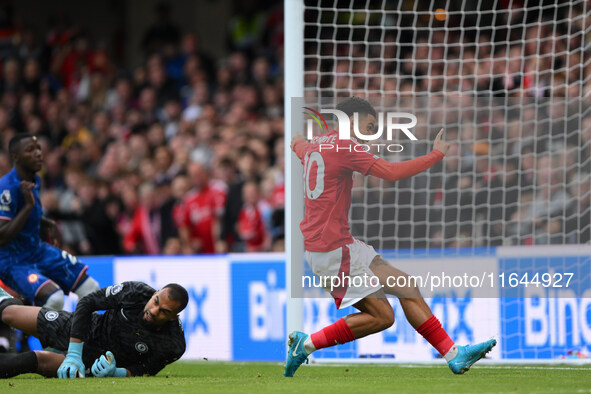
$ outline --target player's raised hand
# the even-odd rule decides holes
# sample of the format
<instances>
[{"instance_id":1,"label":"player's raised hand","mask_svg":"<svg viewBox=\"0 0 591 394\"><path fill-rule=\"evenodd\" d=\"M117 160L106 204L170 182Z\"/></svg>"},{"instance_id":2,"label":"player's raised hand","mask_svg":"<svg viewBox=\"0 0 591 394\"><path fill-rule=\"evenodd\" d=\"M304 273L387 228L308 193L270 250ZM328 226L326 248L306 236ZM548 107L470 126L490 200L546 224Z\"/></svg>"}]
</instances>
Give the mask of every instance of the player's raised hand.
<instances>
[{"instance_id":1,"label":"player's raised hand","mask_svg":"<svg viewBox=\"0 0 591 394\"><path fill-rule=\"evenodd\" d=\"M444 155L446 154L448 150L450 145L445 141L441 139L444 129L442 128L437 135L434 141L433 150L437 149L437 150L441 151Z\"/></svg>"},{"instance_id":2,"label":"player's raised hand","mask_svg":"<svg viewBox=\"0 0 591 394\"><path fill-rule=\"evenodd\" d=\"M35 184L31 182L27 181L21 181L20 186L26 205L33 206L34 206L35 202L35 201L32 190L35 186Z\"/></svg>"},{"instance_id":3,"label":"player's raised hand","mask_svg":"<svg viewBox=\"0 0 591 394\"><path fill-rule=\"evenodd\" d=\"M302 141L305 141L305 139L303 135L299 132L292 138L291 142L290 147L293 151L295 143Z\"/></svg>"}]
</instances>

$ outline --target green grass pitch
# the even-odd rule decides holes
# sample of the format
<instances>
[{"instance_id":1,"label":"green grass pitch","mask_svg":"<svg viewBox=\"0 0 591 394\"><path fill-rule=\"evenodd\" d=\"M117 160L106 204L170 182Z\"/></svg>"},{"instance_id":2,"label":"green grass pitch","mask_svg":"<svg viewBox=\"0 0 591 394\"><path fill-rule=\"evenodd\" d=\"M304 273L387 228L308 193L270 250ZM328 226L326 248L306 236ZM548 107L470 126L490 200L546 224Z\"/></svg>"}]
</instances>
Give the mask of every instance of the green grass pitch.
<instances>
[{"instance_id":1,"label":"green grass pitch","mask_svg":"<svg viewBox=\"0 0 591 394\"><path fill-rule=\"evenodd\" d=\"M587 366L549 366L531 365L475 366L464 375L454 376L444 364L431 366L421 365L327 365L301 366L294 378L284 378L282 365L275 363L232 363L210 362L185 362L181 361L167 367L155 377L60 380L42 378L37 375L23 375L15 378L0 380L0 393L140 393L164 392L201 393L313 393L412 392L438 393L491 392L591 392L591 368Z\"/></svg>"}]
</instances>

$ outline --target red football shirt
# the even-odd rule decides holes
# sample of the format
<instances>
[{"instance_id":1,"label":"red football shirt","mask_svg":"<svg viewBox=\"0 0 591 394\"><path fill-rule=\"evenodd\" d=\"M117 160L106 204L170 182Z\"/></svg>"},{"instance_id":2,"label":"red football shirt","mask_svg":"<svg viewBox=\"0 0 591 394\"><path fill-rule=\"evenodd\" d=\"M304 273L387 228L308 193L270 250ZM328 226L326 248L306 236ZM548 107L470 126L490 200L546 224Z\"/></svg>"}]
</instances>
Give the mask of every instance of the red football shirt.
<instances>
[{"instance_id":1,"label":"red football shirt","mask_svg":"<svg viewBox=\"0 0 591 394\"><path fill-rule=\"evenodd\" d=\"M302 158L304 170L305 219L299 224L304 237L306 251L325 252L333 250L353 242L353 238L350 231L348 215L351 204L351 193L353 182L353 172L359 172L365 176L378 157L363 151L363 147L352 140L339 140L336 130L325 134L314 137L307 145Z\"/></svg>"},{"instance_id":2,"label":"red football shirt","mask_svg":"<svg viewBox=\"0 0 591 394\"><path fill-rule=\"evenodd\" d=\"M224 211L227 198L228 187L223 181L219 180L211 180L209 183L209 189L213 199L214 203L216 216L219 217L223 216Z\"/></svg>"},{"instance_id":3,"label":"red football shirt","mask_svg":"<svg viewBox=\"0 0 591 394\"><path fill-rule=\"evenodd\" d=\"M183 217L181 222L189 228L191 238L200 240L202 244L202 248L200 253L210 254L215 252L214 246L213 227L215 219L215 201L209 187L205 187L204 189L191 192L185 199L183 208L180 212Z\"/></svg>"},{"instance_id":4,"label":"red football shirt","mask_svg":"<svg viewBox=\"0 0 591 394\"><path fill-rule=\"evenodd\" d=\"M239 214L237 225L237 231L241 238L246 244L246 252L256 252L261 251L264 245L265 237L265 230L262 216L257 206L254 206L250 204L244 204Z\"/></svg>"}]
</instances>

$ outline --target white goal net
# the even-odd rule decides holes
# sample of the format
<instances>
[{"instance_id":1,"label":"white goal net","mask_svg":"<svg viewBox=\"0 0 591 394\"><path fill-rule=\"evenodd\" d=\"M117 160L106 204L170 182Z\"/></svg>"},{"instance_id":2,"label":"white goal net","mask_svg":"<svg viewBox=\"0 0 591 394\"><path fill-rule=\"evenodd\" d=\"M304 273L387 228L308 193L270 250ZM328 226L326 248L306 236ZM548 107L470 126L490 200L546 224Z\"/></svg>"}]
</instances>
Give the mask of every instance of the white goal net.
<instances>
[{"instance_id":1,"label":"white goal net","mask_svg":"<svg viewBox=\"0 0 591 394\"><path fill-rule=\"evenodd\" d=\"M589 177L591 150L591 109L584 97L591 89L591 55L585 52L591 21L584 1L543 2L493 1L335 1L307 2L305 9L305 95L308 103L354 96L369 98L372 103L387 102L380 110L396 107L417 114L417 143L408 141L403 152L391 155L390 160L403 160L427 153L438 130L444 126L446 139L453 147L443 163L427 173L395 184L378 183L369 179L355 191L351 221L354 234L379 249L403 249L513 245L577 244L589 242Z\"/></svg>"},{"instance_id":2,"label":"white goal net","mask_svg":"<svg viewBox=\"0 0 591 394\"><path fill-rule=\"evenodd\" d=\"M365 97L380 111L396 110L415 114L418 122L413 131L419 141L409 141L403 134L394 142L404 147L400 153L377 153L391 162L406 160L428 153L438 129L445 128L445 139L452 145L445 159L423 174L393 183L361 176L356 180L350 217L352 234L391 258L477 257L501 259L497 246L508 256L514 246L532 246L531 259L548 257L548 245L579 245L590 243L591 157L591 3L582 0L562 1L494 0L490 1L422 0L379 1L361 0L304 1L304 99L307 106L318 108L351 96ZM525 287L511 294L501 289L497 300L475 300L450 312L445 302L432 306L453 335L454 327L461 327L456 340L479 340L470 320L485 313L484 322L495 327L488 335L506 336L505 345L493 358L556 358L571 352L588 353L591 342L591 315L581 297L589 287L589 274L582 273L572 294L530 294ZM372 353L402 355L409 338L415 335L398 312L396 324L373 345L354 345L335 348L330 355L317 357L373 357ZM314 301L304 300L304 327L311 332L338 316L326 305L326 314ZM564 255L561 261L517 261L513 267L519 273L543 269L553 274L569 265ZM524 297L570 297L576 301L537 304ZM545 318L559 313L562 304L566 324L553 330ZM585 265L589 261L571 248L569 253ZM569 316L578 313L577 328ZM391 351L374 351L395 344ZM418 358L432 357L426 349Z\"/></svg>"}]
</instances>

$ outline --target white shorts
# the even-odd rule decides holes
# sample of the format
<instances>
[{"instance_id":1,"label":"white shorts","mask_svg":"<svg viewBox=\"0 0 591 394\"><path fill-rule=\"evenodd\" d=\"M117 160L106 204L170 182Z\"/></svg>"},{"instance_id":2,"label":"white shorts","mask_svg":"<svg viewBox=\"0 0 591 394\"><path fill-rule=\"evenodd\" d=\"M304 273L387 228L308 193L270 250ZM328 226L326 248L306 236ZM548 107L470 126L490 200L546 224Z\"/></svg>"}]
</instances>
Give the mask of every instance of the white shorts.
<instances>
[{"instance_id":1,"label":"white shorts","mask_svg":"<svg viewBox=\"0 0 591 394\"><path fill-rule=\"evenodd\" d=\"M382 288L369 266L377 254L373 247L355 239L353 243L328 252L315 252L305 251L305 256L312 270L318 277L323 288L333 296L338 309L353 305Z\"/></svg>"}]
</instances>

